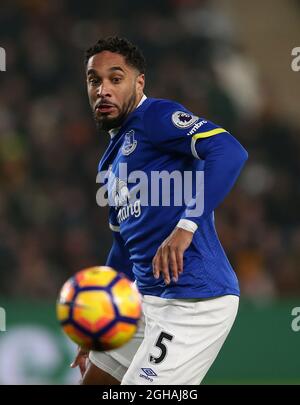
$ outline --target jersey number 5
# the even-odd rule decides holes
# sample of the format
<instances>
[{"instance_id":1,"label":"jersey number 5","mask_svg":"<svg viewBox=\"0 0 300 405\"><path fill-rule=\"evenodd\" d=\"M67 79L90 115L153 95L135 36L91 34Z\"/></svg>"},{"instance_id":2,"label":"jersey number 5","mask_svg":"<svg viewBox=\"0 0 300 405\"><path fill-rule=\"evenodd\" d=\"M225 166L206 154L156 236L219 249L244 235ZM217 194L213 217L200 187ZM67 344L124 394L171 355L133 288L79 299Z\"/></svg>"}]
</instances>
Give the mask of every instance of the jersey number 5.
<instances>
[{"instance_id":1,"label":"jersey number 5","mask_svg":"<svg viewBox=\"0 0 300 405\"><path fill-rule=\"evenodd\" d=\"M150 363L154 364L158 364L162 362L166 356L167 354L167 348L165 344L166 343L163 343L164 338L166 340L172 341L172 340L174 336L171 335L165 332L161 332L155 344L155 347L158 347L161 351L160 355L158 357L154 357L154 356L150 354L149 359Z\"/></svg>"}]
</instances>

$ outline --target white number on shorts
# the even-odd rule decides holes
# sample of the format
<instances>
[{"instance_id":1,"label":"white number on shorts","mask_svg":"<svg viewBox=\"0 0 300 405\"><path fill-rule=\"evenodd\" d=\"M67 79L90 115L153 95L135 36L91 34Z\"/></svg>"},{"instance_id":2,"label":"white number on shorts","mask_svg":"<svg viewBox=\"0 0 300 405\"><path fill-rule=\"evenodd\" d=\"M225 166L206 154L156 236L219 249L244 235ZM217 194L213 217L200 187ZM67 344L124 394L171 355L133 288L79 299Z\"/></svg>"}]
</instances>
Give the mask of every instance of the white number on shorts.
<instances>
[{"instance_id":1,"label":"white number on shorts","mask_svg":"<svg viewBox=\"0 0 300 405\"><path fill-rule=\"evenodd\" d=\"M155 346L159 348L161 351L159 357L154 357L154 356L150 354L149 359L150 363L157 364L161 363L163 361L167 354L167 348L163 341L165 339L172 341L172 340L174 336L171 335L165 332L161 332L155 344Z\"/></svg>"}]
</instances>

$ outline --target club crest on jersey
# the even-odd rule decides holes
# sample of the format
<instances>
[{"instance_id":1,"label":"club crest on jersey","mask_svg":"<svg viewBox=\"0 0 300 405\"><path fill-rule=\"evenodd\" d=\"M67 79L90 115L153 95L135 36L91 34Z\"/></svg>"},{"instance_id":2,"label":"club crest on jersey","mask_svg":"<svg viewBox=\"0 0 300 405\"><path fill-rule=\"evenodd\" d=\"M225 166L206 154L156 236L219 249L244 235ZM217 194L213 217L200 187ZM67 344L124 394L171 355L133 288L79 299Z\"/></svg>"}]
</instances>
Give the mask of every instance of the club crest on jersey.
<instances>
[{"instance_id":1,"label":"club crest on jersey","mask_svg":"<svg viewBox=\"0 0 300 405\"><path fill-rule=\"evenodd\" d=\"M132 153L135 149L137 145L137 141L134 138L135 132L134 130L130 130L129 132L125 134L125 138L124 142L122 146L122 154L127 156L128 155Z\"/></svg>"},{"instance_id":2,"label":"club crest on jersey","mask_svg":"<svg viewBox=\"0 0 300 405\"><path fill-rule=\"evenodd\" d=\"M178 128L182 129L187 128L193 125L199 118L196 116L183 111L177 111L172 114L172 121L174 125Z\"/></svg>"}]
</instances>

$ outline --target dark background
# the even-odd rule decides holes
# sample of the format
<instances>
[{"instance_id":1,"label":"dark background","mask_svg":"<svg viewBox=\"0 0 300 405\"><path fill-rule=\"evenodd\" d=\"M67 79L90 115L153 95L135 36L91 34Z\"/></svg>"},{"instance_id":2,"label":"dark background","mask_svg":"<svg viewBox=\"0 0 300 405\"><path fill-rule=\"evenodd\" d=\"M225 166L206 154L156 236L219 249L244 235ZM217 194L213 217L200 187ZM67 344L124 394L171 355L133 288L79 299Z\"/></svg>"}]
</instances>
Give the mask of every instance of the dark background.
<instances>
[{"instance_id":1,"label":"dark background","mask_svg":"<svg viewBox=\"0 0 300 405\"><path fill-rule=\"evenodd\" d=\"M216 212L216 224L222 243L239 278L243 297L253 303L274 302L300 296L299 256L300 248L299 184L300 120L296 100L298 95L300 74L291 70L291 49L299 45L300 3L296 1L253 2L176 0L128 1L31 0L1 1L0 7L0 44L7 52L7 71L0 73L0 298L14 307L28 301L54 303L62 283L75 272L85 267L104 263L111 244L111 232L108 227L107 210L96 206L96 175L98 162L109 140L97 134L87 100L83 59L84 50L103 36L118 34L127 37L141 47L147 60L146 96L174 98L198 115L214 121L229 130L249 151L249 160L235 188ZM291 316L287 313L287 325Z\"/></svg>"}]
</instances>

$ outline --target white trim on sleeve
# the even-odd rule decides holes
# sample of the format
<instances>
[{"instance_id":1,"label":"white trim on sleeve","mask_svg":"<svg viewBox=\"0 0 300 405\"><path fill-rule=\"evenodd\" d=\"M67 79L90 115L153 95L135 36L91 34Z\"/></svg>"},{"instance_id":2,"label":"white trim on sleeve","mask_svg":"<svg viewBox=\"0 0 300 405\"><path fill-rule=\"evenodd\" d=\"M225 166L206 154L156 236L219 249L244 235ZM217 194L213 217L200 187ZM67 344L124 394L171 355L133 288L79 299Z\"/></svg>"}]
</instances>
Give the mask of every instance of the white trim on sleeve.
<instances>
[{"instance_id":1,"label":"white trim on sleeve","mask_svg":"<svg viewBox=\"0 0 300 405\"><path fill-rule=\"evenodd\" d=\"M195 147L197 139L192 138L191 141L191 151L194 157L199 160L203 160L198 156L196 149L196 147Z\"/></svg>"},{"instance_id":2,"label":"white trim on sleeve","mask_svg":"<svg viewBox=\"0 0 300 405\"><path fill-rule=\"evenodd\" d=\"M120 232L120 226L116 226L110 223L109 222L109 227L112 231L116 232Z\"/></svg>"},{"instance_id":3,"label":"white trim on sleeve","mask_svg":"<svg viewBox=\"0 0 300 405\"><path fill-rule=\"evenodd\" d=\"M198 225L194 222L190 220L186 219L182 219L178 222L177 227L178 227L186 230L193 233L198 229Z\"/></svg>"}]
</instances>

